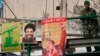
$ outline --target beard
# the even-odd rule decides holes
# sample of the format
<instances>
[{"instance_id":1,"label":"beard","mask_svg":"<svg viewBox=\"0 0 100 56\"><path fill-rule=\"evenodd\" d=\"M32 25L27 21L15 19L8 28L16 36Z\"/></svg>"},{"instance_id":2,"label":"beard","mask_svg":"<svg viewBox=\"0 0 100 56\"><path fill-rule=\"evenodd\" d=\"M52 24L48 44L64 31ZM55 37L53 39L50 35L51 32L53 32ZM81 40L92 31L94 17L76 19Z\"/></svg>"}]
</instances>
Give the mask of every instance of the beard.
<instances>
[{"instance_id":1,"label":"beard","mask_svg":"<svg viewBox=\"0 0 100 56\"><path fill-rule=\"evenodd\" d=\"M86 11L90 11L90 8L86 8Z\"/></svg>"}]
</instances>

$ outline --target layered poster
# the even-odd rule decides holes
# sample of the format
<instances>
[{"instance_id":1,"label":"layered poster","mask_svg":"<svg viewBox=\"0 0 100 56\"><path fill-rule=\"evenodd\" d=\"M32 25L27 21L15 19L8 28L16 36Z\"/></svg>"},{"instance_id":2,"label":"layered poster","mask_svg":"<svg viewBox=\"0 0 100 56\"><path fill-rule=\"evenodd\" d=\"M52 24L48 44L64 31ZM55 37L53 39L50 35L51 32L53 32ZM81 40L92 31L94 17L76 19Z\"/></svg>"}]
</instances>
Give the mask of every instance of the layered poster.
<instances>
[{"instance_id":1,"label":"layered poster","mask_svg":"<svg viewBox=\"0 0 100 56\"><path fill-rule=\"evenodd\" d=\"M1 51L4 52L12 52L21 51L21 43L20 45L21 35L20 36L21 27L20 22L14 22L10 23L3 23L2 26L2 44Z\"/></svg>"},{"instance_id":2,"label":"layered poster","mask_svg":"<svg viewBox=\"0 0 100 56\"><path fill-rule=\"evenodd\" d=\"M65 48L66 38L66 18L64 17L59 17L57 18L52 18L44 19L41 21L42 25L42 30L41 28L42 32L42 49L43 47L42 53L43 51L42 56L63 56L64 48Z\"/></svg>"},{"instance_id":3,"label":"layered poster","mask_svg":"<svg viewBox=\"0 0 100 56\"><path fill-rule=\"evenodd\" d=\"M41 22L25 22L27 23L23 23L23 28L22 33L23 31L22 35L23 33L22 38L22 45L23 43L22 47L23 45L23 50L27 50L29 48L26 46L30 45L30 49L29 47L30 51L28 52L30 52L32 56L41 56L42 55L42 51L41 48L42 50L41 45L41 38L42 40L41 35ZM26 55L24 54L22 54L22 55ZM27 55L27 52L26 54ZM40 54L37 54L38 53Z\"/></svg>"},{"instance_id":4,"label":"layered poster","mask_svg":"<svg viewBox=\"0 0 100 56\"><path fill-rule=\"evenodd\" d=\"M22 39L22 43L24 48L22 48L27 50L27 46L28 44L32 46L30 47L32 47L35 41L35 33L34 35L36 28L34 23L23 23L23 29L22 33L23 31ZM32 48L31 49L32 51Z\"/></svg>"}]
</instances>

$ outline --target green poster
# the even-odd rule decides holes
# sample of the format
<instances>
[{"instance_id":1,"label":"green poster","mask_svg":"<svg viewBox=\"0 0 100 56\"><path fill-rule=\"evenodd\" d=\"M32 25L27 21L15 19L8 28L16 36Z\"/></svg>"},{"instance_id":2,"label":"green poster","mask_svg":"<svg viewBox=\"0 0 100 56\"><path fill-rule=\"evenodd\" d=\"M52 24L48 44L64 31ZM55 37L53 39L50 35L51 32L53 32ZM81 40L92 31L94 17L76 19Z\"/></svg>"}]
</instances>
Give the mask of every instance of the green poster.
<instances>
[{"instance_id":1,"label":"green poster","mask_svg":"<svg viewBox=\"0 0 100 56\"><path fill-rule=\"evenodd\" d=\"M21 51L21 47L20 42L21 38L20 40L21 36L20 37L21 26L19 22L14 22L12 23L6 23L2 24L2 44L1 51L4 52L14 52Z\"/></svg>"}]
</instances>

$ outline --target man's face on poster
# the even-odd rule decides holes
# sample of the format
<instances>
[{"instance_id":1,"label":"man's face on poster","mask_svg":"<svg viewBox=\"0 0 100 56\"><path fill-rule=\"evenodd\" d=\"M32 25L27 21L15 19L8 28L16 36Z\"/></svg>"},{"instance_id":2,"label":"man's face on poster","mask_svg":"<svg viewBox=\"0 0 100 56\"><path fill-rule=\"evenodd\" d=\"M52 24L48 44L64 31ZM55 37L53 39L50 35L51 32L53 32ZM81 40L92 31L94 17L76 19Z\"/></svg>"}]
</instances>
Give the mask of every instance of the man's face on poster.
<instances>
[{"instance_id":1,"label":"man's face on poster","mask_svg":"<svg viewBox=\"0 0 100 56\"><path fill-rule=\"evenodd\" d=\"M27 28L25 32L25 37L30 37L28 38L33 37L34 34L34 30L31 28Z\"/></svg>"}]
</instances>

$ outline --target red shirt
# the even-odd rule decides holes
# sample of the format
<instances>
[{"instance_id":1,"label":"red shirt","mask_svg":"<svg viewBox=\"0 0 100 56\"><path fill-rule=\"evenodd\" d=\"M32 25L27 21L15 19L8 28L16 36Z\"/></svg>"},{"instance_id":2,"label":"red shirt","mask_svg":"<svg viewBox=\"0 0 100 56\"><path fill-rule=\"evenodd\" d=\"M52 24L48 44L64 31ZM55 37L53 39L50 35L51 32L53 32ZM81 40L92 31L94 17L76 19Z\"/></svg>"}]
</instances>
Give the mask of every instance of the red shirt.
<instances>
[{"instance_id":1,"label":"red shirt","mask_svg":"<svg viewBox=\"0 0 100 56\"><path fill-rule=\"evenodd\" d=\"M62 56L65 46L66 40L66 31L64 30L62 30L60 42L57 48L55 47L52 52L46 52L42 55L45 56Z\"/></svg>"}]
</instances>

